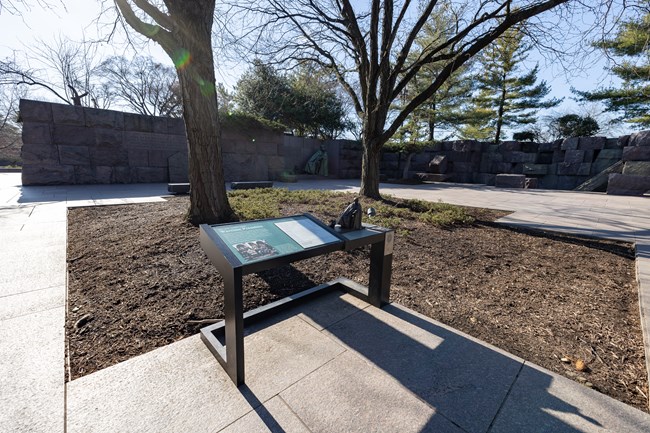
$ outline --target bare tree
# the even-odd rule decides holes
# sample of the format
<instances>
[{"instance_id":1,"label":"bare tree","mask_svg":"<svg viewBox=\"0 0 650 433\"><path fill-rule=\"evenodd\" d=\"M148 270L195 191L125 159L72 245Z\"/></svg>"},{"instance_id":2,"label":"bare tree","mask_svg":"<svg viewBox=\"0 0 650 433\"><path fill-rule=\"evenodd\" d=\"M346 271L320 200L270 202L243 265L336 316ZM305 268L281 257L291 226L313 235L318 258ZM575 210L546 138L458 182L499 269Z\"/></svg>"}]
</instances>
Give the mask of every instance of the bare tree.
<instances>
[{"instance_id":1,"label":"bare tree","mask_svg":"<svg viewBox=\"0 0 650 433\"><path fill-rule=\"evenodd\" d=\"M194 224L230 221L235 218L226 194L221 151L214 63L211 40L215 0L198 0L192 1L166 0L153 4L146 0L114 0L123 21L135 31L159 44L172 60L177 70L183 100L183 115L187 133L189 160L189 177L191 188L188 218Z\"/></svg>"},{"instance_id":2,"label":"bare tree","mask_svg":"<svg viewBox=\"0 0 650 433\"><path fill-rule=\"evenodd\" d=\"M21 137L21 128L17 122L19 101L25 96L25 89L15 86L0 86L0 159L7 161L17 161L20 157L20 148L22 144Z\"/></svg>"},{"instance_id":3,"label":"bare tree","mask_svg":"<svg viewBox=\"0 0 650 433\"><path fill-rule=\"evenodd\" d=\"M360 10L349 0L241 0L231 3L230 7L239 10L242 33L254 41L254 53L275 61L314 62L334 72L352 100L356 111L362 122L362 140L363 148L361 194L379 199L379 167L381 148L413 111L430 97L460 68L474 56L509 29L518 24L568 2L570 0L523 0L513 4L512 0L464 1L424 1L414 5L412 1L372 0L367 9ZM447 8L454 18L451 22L452 31L448 38L433 40L416 56L408 56L414 49L416 38L437 8ZM391 113L391 103L401 96L409 83L423 67L435 63L437 74L428 86L409 96L409 100L396 112Z\"/></svg>"},{"instance_id":4,"label":"bare tree","mask_svg":"<svg viewBox=\"0 0 650 433\"><path fill-rule=\"evenodd\" d=\"M110 105L110 94L106 93L106 88L96 81L100 78L97 73L98 59L96 45L85 41L78 43L64 37L57 37L52 45L42 40L19 62L16 58L0 61L0 84L12 84L43 88L65 103L73 105L81 105L105 108Z\"/></svg>"},{"instance_id":5,"label":"bare tree","mask_svg":"<svg viewBox=\"0 0 650 433\"><path fill-rule=\"evenodd\" d=\"M114 56L103 62L98 70L115 96L124 101L129 108L140 114L158 116L180 117L182 113L182 102L176 73L175 69L156 62L150 57L136 56L130 61L122 56Z\"/></svg>"}]
</instances>

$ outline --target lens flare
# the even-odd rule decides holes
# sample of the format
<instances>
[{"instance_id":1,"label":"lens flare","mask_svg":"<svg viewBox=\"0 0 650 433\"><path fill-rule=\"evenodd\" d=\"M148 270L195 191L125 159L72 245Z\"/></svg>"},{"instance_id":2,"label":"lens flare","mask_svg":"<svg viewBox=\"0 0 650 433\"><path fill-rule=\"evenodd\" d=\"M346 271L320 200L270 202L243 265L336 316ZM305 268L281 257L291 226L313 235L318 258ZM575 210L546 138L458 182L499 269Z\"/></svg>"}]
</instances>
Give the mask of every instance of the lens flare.
<instances>
[{"instance_id":1,"label":"lens flare","mask_svg":"<svg viewBox=\"0 0 650 433\"><path fill-rule=\"evenodd\" d=\"M182 69L189 65L191 58L190 52L186 49L180 49L175 53L174 54L174 58L173 60L176 68L178 69Z\"/></svg>"}]
</instances>

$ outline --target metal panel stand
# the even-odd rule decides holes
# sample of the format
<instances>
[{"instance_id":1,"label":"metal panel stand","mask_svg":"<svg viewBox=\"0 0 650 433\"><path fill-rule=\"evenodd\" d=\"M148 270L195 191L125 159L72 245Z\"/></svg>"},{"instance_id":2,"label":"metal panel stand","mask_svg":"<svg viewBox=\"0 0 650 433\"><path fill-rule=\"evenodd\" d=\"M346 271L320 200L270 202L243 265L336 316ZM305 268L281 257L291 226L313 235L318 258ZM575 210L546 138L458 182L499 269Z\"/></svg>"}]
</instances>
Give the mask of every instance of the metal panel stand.
<instances>
[{"instance_id":1,"label":"metal panel stand","mask_svg":"<svg viewBox=\"0 0 650 433\"><path fill-rule=\"evenodd\" d=\"M369 278L369 288L364 287L350 280L343 278L309 289L245 313L243 311L243 289L242 278L244 273L241 267L232 268L224 267L221 261L219 269L224 281L224 312L225 320L201 329L201 338L211 352L217 359L234 383L239 386L245 383L244 353L244 326L260 320L302 302L335 290L341 290L349 293L376 307L381 307L389 302L394 232L380 227L367 227L361 230L341 234L345 241L342 249L349 250L371 244ZM323 250L323 254L331 251ZM224 345L219 339L224 339Z\"/></svg>"}]
</instances>

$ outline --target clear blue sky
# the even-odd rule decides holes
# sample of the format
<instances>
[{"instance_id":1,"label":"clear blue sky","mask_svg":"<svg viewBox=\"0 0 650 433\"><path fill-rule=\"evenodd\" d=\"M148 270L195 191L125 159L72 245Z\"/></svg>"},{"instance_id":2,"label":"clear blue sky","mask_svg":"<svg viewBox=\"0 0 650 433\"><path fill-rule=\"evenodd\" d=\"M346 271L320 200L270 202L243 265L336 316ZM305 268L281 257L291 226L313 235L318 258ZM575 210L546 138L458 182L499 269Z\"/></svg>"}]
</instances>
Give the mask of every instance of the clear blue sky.
<instances>
[{"instance_id":1,"label":"clear blue sky","mask_svg":"<svg viewBox=\"0 0 650 433\"><path fill-rule=\"evenodd\" d=\"M99 13L99 3L91 0L65 0L65 11L55 0L51 0L53 10L44 10L37 7L24 11L22 16L9 15L5 10L0 15L0 28L2 32L0 39L0 58L11 56L13 51L26 51L40 39L48 41L59 35L65 36L74 40L80 40L85 36L87 40L97 38L98 30L94 20ZM530 52L529 62L532 66L537 61L540 65L540 79L545 79L552 89L552 96L565 99L562 105L552 110L551 114L573 112L582 112L577 104L570 99L572 86L582 90L593 89L601 85L611 85L612 79L605 69L606 63L603 59L598 60L596 55L587 61L593 63L585 70L573 69L569 72L555 64L548 62L535 51ZM223 82L228 87L233 87L244 65L233 67L229 67L217 72L217 81ZM171 61L155 44L149 43L145 49L159 61L171 65ZM106 45L102 48L105 55L120 54L130 55L124 52L125 48L118 43L111 46ZM581 18L583 22L571 25L584 26L589 25L588 18ZM621 128L613 133L627 132L627 128ZM46 96L43 94L33 94L32 97ZM562 32L563 28L556 31Z\"/></svg>"}]
</instances>

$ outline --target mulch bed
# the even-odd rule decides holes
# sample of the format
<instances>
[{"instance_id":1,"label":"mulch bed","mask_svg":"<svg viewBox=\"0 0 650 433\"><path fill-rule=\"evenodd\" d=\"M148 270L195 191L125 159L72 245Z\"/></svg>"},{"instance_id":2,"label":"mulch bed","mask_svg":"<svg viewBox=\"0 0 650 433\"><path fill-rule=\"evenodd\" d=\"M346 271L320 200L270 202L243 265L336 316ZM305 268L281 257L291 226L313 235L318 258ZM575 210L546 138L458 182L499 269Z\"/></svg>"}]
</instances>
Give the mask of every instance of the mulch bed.
<instances>
[{"instance_id":1,"label":"mulch bed","mask_svg":"<svg viewBox=\"0 0 650 433\"><path fill-rule=\"evenodd\" d=\"M391 300L449 325L553 371L583 383L646 412L648 388L638 306L638 287L634 277L634 252L630 244L514 229L493 223L503 212L468 208L477 221L471 225L441 229L412 219L404 219L395 242ZM70 209L68 217L68 255L69 289L66 328L69 362L69 381L197 333L200 327L187 321L222 317L223 281L200 248L197 228L183 221L188 202L184 196L160 203ZM341 276L367 285L368 247L348 253L340 252L298 262L293 265L245 277L244 303L247 310ZM281 210L287 215L310 211L309 207L290 205ZM326 222L350 199L345 196L330 215L314 213ZM578 359L587 364L584 372L575 368Z\"/></svg>"}]
</instances>

